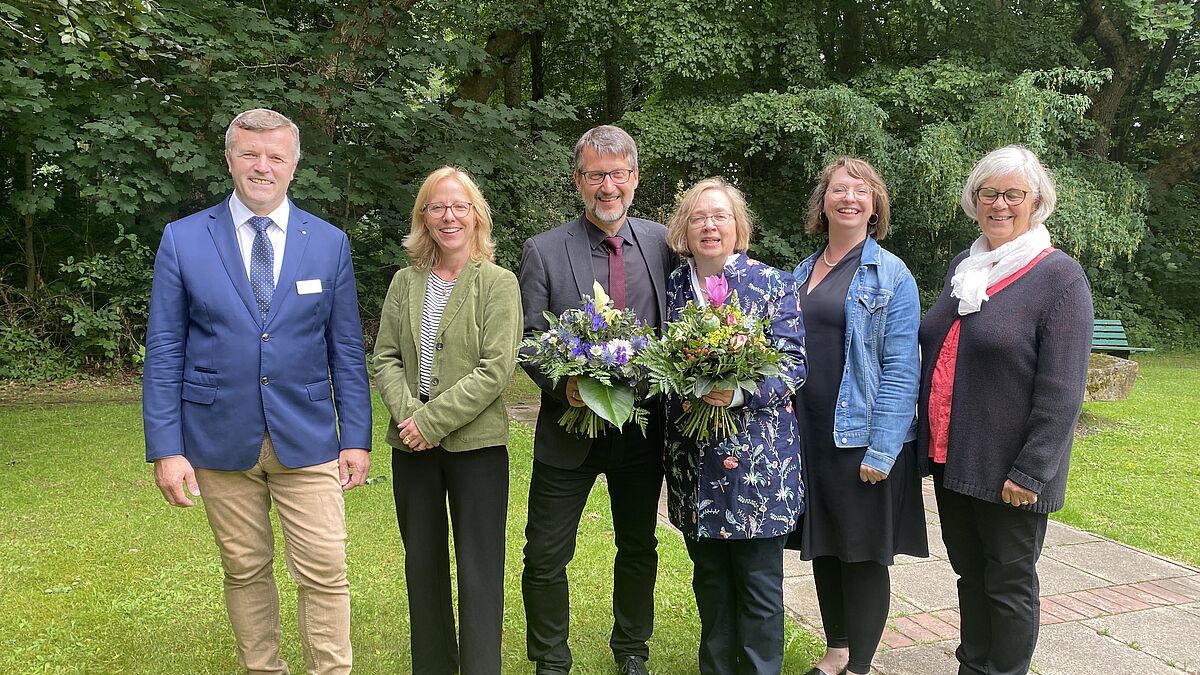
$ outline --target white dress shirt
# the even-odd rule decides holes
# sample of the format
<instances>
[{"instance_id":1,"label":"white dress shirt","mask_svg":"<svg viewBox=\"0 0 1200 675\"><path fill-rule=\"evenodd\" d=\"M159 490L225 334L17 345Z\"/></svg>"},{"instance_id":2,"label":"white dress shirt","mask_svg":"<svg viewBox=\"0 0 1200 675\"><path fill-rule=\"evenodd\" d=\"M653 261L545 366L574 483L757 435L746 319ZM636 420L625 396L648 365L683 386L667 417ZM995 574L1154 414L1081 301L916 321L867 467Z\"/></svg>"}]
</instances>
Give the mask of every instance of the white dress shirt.
<instances>
[{"instance_id":1,"label":"white dress shirt","mask_svg":"<svg viewBox=\"0 0 1200 675\"><path fill-rule=\"evenodd\" d=\"M235 192L229 201L229 207L246 273L249 280L253 242L258 232L247 221L256 214L242 203ZM277 286L281 269L286 239L286 229L290 213L290 201L285 198L279 206L268 215L274 223L266 229L266 233L273 249L273 277Z\"/></svg>"}]
</instances>

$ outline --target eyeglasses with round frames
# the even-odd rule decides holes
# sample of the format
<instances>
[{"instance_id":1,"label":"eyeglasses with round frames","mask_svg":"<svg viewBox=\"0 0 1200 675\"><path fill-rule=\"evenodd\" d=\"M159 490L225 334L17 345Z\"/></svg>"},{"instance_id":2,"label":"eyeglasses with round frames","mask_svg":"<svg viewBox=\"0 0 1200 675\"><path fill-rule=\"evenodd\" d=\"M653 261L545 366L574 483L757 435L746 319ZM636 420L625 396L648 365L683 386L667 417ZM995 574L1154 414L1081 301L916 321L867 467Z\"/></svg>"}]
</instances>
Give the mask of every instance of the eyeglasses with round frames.
<instances>
[{"instance_id":1,"label":"eyeglasses with round frames","mask_svg":"<svg viewBox=\"0 0 1200 675\"><path fill-rule=\"evenodd\" d=\"M467 202L456 202L451 204L437 203L429 203L423 207L423 211L434 218L442 218L448 209L458 218L465 218L471 211L474 204Z\"/></svg>"},{"instance_id":2,"label":"eyeglasses with round frames","mask_svg":"<svg viewBox=\"0 0 1200 675\"><path fill-rule=\"evenodd\" d=\"M828 187L826 193L836 198L843 198L852 193L854 197L861 199L867 198L872 192L871 188L864 186L857 186L852 189L848 186L839 184Z\"/></svg>"},{"instance_id":3,"label":"eyeglasses with round frames","mask_svg":"<svg viewBox=\"0 0 1200 675\"><path fill-rule=\"evenodd\" d=\"M1021 204L1030 192L1014 188L1004 191L1000 191L993 188L984 187L975 190L976 199L983 204L989 205L994 204L1002 194L1005 202L1010 206L1015 206Z\"/></svg>"},{"instance_id":4,"label":"eyeglasses with round frames","mask_svg":"<svg viewBox=\"0 0 1200 675\"><path fill-rule=\"evenodd\" d=\"M618 185L627 183L635 170L631 169L618 169L610 171L579 171L587 185L601 185L604 181L605 177L609 177L613 183Z\"/></svg>"},{"instance_id":5,"label":"eyeglasses with round frames","mask_svg":"<svg viewBox=\"0 0 1200 675\"><path fill-rule=\"evenodd\" d=\"M688 217L687 222L692 227L703 227L708 221L712 221L715 226L722 226L727 224L733 220L733 214L726 212L717 212L703 215L699 214L695 214Z\"/></svg>"}]
</instances>

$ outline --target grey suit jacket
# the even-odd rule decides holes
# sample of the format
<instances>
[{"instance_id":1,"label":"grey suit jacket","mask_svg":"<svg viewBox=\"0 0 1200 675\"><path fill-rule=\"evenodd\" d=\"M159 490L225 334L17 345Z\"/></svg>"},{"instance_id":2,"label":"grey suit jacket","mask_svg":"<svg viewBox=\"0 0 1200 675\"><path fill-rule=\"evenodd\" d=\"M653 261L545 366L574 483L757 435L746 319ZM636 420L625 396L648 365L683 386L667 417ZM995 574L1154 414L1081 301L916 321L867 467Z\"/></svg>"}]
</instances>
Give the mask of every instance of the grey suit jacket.
<instances>
[{"instance_id":1,"label":"grey suit jacket","mask_svg":"<svg viewBox=\"0 0 1200 675\"><path fill-rule=\"evenodd\" d=\"M542 312L548 311L556 315L567 309L580 307L582 295L591 295L594 281L586 217L582 215L575 220L529 238L523 246L519 277L526 337L547 329L548 323ZM542 390L540 410L535 433L535 459L559 468L574 469L584 463L592 440L568 434L557 422L568 407L565 391L566 381L561 379L556 386L533 366L522 363L523 367ZM659 307L659 317L666 317L666 278L678 264L677 257L666 244L666 227L656 222L630 217L628 223L637 239L645 267L649 272ZM660 405L656 404L650 410L652 417L661 417ZM661 431L662 425L652 420L649 428ZM661 439L653 436L650 440L656 447L661 447Z\"/></svg>"}]
</instances>

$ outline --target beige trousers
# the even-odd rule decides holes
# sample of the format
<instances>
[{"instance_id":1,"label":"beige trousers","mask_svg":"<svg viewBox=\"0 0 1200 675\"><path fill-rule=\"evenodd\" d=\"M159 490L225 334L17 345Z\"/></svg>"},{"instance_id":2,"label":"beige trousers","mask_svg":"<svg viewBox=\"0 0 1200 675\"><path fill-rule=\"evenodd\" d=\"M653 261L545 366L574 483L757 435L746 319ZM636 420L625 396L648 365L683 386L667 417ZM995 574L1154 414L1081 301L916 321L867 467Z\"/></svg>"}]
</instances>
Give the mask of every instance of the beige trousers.
<instances>
[{"instance_id":1,"label":"beige trousers","mask_svg":"<svg viewBox=\"0 0 1200 675\"><path fill-rule=\"evenodd\" d=\"M286 566L297 587L298 628L308 674L349 674L352 663L350 636L350 601L345 558L346 531L344 505L337 462L292 469L279 463L268 434L264 439L258 463L246 471L195 470L206 514L221 554L226 607L236 639L239 664L253 675L289 674L287 663L280 658L279 597L273 574L274 538L269 512L273 502L283 527Z\"/></svg>"}]
</instances>

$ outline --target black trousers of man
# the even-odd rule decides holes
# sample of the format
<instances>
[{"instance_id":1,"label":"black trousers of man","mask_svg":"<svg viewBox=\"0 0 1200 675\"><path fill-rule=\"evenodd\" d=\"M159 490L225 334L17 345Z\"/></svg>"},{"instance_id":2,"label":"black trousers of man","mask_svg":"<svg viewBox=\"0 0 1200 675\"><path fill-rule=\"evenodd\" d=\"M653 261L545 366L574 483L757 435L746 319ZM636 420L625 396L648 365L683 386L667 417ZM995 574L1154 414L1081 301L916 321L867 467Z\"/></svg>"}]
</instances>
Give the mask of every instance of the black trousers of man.
<instances>
[{"instance_id":1,"label":"black trousers of man","mask_svg":"<svg viewBox=\"0 0 1200 675\"><path fill-rule=\"evenodd\" d=\"M956 651L960 675L1023 675L1028 672L1038 637L1040 622L1039 582L1036 567L1046 533L1048 516L1000 503L989 502L943 488L941 467L933 464L935 492L944 541L951 564L957 576L960 613L960 645Z\"/></svg>"},{"instance_id":2,"label":"black trousers of man","mask_svg":"<svg viewBox=\"0 0 1200 675\"><path fill-rule=\"evenodd\" d=\"M613 626L609 644L617 661L629 656L649 657L647 642L653 630L653 605L658 556L656 550L657 507L663 479L662 449L659 443L647 439L659 439L652 422L645 438L633 424L622 434L609 433L593 441L585 461L576 469L563 469L535 460L530 487L522 586L527 622L526 634L528 659L537 663L537 673L568 673L573 663L568 643L570 603L566 566L574 557L579 521L598 474L605 473L610 499L617 552L614 562Z\"/></svg>"}]
</instances>

